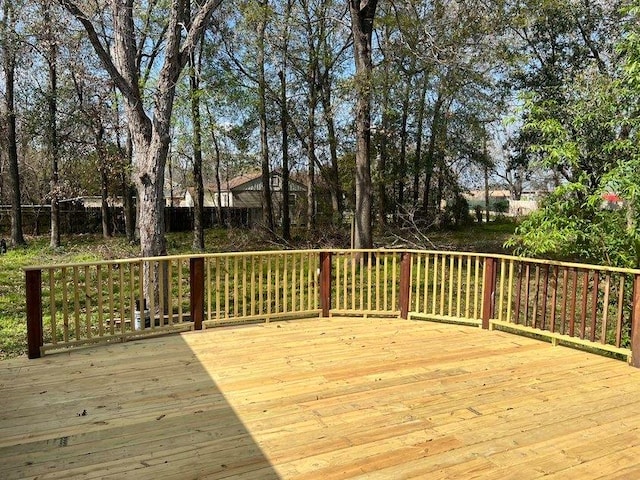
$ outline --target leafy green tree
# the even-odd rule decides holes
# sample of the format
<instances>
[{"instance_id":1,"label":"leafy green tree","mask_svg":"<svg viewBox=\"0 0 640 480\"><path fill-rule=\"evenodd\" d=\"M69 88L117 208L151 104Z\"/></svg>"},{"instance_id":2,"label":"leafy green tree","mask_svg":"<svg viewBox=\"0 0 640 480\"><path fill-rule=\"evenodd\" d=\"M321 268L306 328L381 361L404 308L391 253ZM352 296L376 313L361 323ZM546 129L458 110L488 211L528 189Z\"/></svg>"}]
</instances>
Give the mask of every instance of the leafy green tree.
<instances>
[{"instance_id":1,"label":"leafy green tree","mask_svg":"<svg viewBox=\"0 0 640 480\"><path fill-rule=\"evenodd\" d=\"M544 200L540 210L531 215L517 230L517 235L507 243L523 254L567 257L619 266L640 267L640 237L638 233L638 201L640 154L638 146L638 89L634 79L634 56L639 51L634 42L634 32L637 28L637 10L631 9L625 23L628 34L619 45L623 63L610 64L604 69L598 61L574 76L571 82L556 86L556 99L533 93L527 99L526 107L528 114L525 129L533 132L536 139L531 148L540 158L543 165L560 173L564 179L561 185Z\"/></svg>"}]
</instances>

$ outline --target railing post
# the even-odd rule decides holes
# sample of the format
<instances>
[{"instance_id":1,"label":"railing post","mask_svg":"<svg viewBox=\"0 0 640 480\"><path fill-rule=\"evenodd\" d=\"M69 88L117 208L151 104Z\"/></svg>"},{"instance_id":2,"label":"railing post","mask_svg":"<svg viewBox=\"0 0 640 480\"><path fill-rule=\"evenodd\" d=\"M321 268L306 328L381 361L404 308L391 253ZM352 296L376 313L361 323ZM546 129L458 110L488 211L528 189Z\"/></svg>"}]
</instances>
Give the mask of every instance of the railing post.
<instances>
[{"instance_id":1,"label":"railing post","mask_svg":"<svg viewBox=\"0 0 640 480\"><path fill-rule=\"evenodd\" d=\"M408 317L410 298L411 272L411 253L407 252L401 254L400 270L399 293L400 318L407 319Z\"/></svg>"},{"instance_id":2,"label":"railing post","mask_svg":"<svg viewBox=\"0 0 640 480\"><path fill-rule=\"evenodd\" d=\"M29 270L25 272L26 292L27 333L28 353L28 359L41 358L41 348L43 344L42 296L42 287L41 282L42 278L42 274L41 270Z\"/></svg>"},{"instance_id":3,"label":"railing post","mask_svg":"<svg viewBox=\"0 0 640 480\"><path fill-rule=\"evenodd\" d=\"M194 323L194 330L202 330L202 328L204 317L204 257L195 257L190 259L190 307L191 319Z\"/></svg>"},{"instance_id":4,"label":"railing post","mask_svg":"<svg viewBox=\"0 0 640 480\"><path fill-rule=\"evenodd\" d=\"M482 329L489 329L490 320L494 315L494 307L496 284L496 271L497 263L495 259L488 256L485 260L485 264L483 280L483 299L482 322Z\"/></svg>"},{"instance_id":5,"label":"railing post","mask_svg":"<svg viewBox=\"0 0 640 480\"><path fill-rule=\"evenodd\" d=\"M332 253L328 252L320 252L320 268L319 277L320 295L320 304L322 311L322 317L329 317L331 306L331 281L332 259Z\"/></svg>"},{"instance_id":6,"label":"railing post","mask_svg":"<svg viewBox=\"0 0 640 480\"><path fill-rule=\"evenodd\" d=\"M634 277L633 292L633 307L632 314L631 337L631 348L632 352L631 359L631 365L637 368L640 368L640 274L636 274Z\"/></svg>"}]
</instances>

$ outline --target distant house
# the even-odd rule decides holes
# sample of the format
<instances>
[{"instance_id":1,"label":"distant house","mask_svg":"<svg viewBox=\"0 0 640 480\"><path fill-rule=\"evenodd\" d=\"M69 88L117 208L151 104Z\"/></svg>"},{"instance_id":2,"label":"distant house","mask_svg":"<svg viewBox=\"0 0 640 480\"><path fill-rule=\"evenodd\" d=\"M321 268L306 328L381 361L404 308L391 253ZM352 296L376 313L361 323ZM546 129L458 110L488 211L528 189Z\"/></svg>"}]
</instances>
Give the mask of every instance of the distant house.
<instances>
[{"instance_id":1,"label":"distant house","mask_svg":"<svg viewBox=\"0 0 640 480\"><path fill-rule=\"evenodd\" d=\"M489 204L491 210L498 210L498 205L505 202L508 202L508 210L504 212L509 216L517 217L529 214L538 209L538 199L542 196L541 192L531 191L523 191L519 200L515 200L511 198L511 191L504 189L494 189L489 191ZM468 202L471 210L478 206L485 208L485 190L472 190L464 195Z\"/></svg>"},{"instance_id":2,"label":"distant house","mask_svg":"<svg viewBox=\"0 0 640 480\"><path fill-rule=\"evenodd\" d=\"M256 224L262 220L262 178L260 172L247 173L222 182L220 192L215 183L205 185L204 200L204 207L219 207L233 209L247 209L249 213L249 224ZM306 186L290 178L289 183L289 204L293 224L300 220L301 200L306 195ZM278 172L272 172L270 180L273 205L276 221L280 220L282 213L282 175ZM195 188L188 188L181 206L194 207Z\"/></svg>"},{"instance_id":3,"label":"distant house","mask_svg":"<svg viewBox=\"0 0 640 480\"><path fill-rule=\"evenodd\" d=\"M89 195L67 200L65 201L73 202L77 203L81 205L85 208L102 208L102 196L87 196ZM111 196L107 198L108 207L113 208L120 208L123 206L123 202L122 197L111 197Z\"/></svg>"}]
</instances>

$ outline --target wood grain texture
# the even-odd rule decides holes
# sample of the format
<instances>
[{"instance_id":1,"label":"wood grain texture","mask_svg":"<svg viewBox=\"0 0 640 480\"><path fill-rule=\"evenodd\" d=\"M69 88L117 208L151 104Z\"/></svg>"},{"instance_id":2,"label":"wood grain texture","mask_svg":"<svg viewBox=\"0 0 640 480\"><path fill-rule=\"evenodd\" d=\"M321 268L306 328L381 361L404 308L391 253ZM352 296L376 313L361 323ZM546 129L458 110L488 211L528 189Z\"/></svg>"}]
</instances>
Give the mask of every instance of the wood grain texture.
<instances>
[{"instance_id":1,"label":"wood grain texture","mask_svg":"<svg viewBox=\"0 0 640 480\"><path fill-rule=\"evenodd\" d=\"M501 332L411 320L332 317L215 329L77 350L35 360L17 359L0 362L0 478L268 479L520 478L636 478L640 471L640 372L618 361Z\"/></svg>"}]
</instances>

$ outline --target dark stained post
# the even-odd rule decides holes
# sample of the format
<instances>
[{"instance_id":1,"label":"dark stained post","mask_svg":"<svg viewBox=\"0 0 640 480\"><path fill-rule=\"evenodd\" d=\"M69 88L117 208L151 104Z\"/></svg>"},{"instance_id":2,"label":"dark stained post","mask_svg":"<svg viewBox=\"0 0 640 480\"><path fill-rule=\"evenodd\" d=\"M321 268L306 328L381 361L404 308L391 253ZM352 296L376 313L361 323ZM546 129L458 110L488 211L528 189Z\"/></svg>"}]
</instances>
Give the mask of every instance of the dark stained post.
<instances>
[{"instance_id":1,"label":"dark stained post","mask_svg":"<svg viewBox=\"0 0 640 480\"><path fill-rule=\"evenodd\" d=\"M320 303L323 317L329 317L331 306L331 281L332 259L332 253L322 251L324 252L320 252L320 272L319 276L320 296Z\"/></svg>"},{"instance_id":2,"label":"dark stained post","mask_svg":"<svg viewBox=\"0 0 640 480\"><path fill-rule=\"evenodd\" d=\"M42 300L42 286L41 284L42 274L41 270L29 270L25 272L26 290L27 335L28 347L28 359L41 358L41 348L43 344Z\"/></svg>"},{"instance_id":3,"label":"dark stained post","mask_svg":"<svg viewBox=\"0 0 640 480\"><path fill-rule=\"evenodd\" d=\"M640 275L636 274L634 278L633 297L632 323L631 328L631 346L632 354L631 365L637 368L640 368Z\"/></svg>"},{"instance_id":4,"label":"dark stained post","mask_svg":"<svg viewBox=\"0 0 640 480\"><path fill-rule=\"evenodd\" d=\"M202 328L204 317L204 257L195 257L190 259L190 304L191 318L194 323L194 330L202 330Z\"/></svg>"},{"instance_id":5,"label":"dark stained post","mask_svg":"<svg viewBox=\"0 0 640 480\"><path fill-rule=\"evenodd\" d=\"M496 283L496 271L497 263L494 258L489 257L485 259L485 265L483 281L483 300L482 323L482 329L489 329L489 322L494 314L494 306Z\"/></svg>"},{"instance_id":6,"label":"dark stained post","mask_svg":"<svg viewBox=\"0 0 640 480\"><path fill-rule=\"evenodd\" d=\"M400 271L399 293L400 315L401 319L407 319L408 317L410 298L411 272L411 261L412 257L410 252L405 252L401 254Z\"/></svg>"}]
</instances>

